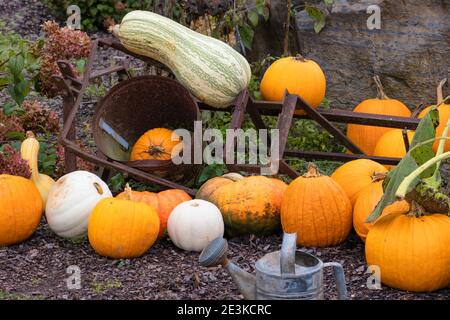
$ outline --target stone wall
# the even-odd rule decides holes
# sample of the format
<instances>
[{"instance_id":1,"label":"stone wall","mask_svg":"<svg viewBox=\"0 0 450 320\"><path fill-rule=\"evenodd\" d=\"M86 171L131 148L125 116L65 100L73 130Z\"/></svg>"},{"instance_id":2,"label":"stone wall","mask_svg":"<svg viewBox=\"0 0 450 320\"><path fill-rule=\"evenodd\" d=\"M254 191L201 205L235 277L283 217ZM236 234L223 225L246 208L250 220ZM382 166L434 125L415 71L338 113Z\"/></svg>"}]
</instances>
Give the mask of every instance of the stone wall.
<instances>
[{"instance_id":1,"label":"stone wall","mask_svg":"<svg viewBox=\"0 0 450 320\"><path fill-rule=\"evenodd\" d=\"M387 95L402 101L412 109L422 103L427 104L434 103L436 98L435 88L442 78L449 77L450 65L450 1L446 0L335 0L327 19L325 28L318 35L314 31L312 21L305 12L299 12L296 16L297 41L291 41L292 55L298 50L304 55L315 60L322 66L327 78L327 97L332 101L332 108L351 109L364 99L376 96L376 88L372 80L373 74L378 74L383 82ZM262 39L249 56L253 60L263 56L268 52L272 54L281 54L281 47L280 29L283 23L280 19L285 16L283 10L283 1L272 1L272 5L279 8L268 24L258 29L255 41ZM369 5L378 5L381 9L381 29L368 30L367 19L371 15L365 11ZM444 87L444 96L450 94L449 86ZM295 5L299 5L303 1L294 1Z\"/></svg>"}]
</instances>

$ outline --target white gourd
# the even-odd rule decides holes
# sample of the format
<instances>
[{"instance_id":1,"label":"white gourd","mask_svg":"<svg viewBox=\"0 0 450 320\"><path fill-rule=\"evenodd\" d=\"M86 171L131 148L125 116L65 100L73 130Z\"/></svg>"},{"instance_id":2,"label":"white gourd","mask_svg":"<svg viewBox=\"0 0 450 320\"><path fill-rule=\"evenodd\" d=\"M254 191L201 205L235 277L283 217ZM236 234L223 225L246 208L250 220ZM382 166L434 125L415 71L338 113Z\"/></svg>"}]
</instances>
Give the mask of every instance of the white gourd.
<instances>
[{"instance_id":1,"label":"white gourd","mask_svg":"<svg viewBox=\"0 0 450 320\"><path fill-rule=\"evenodd\" d=\"M196 32L170 19L151 12L135 10L125 15L120 25L113 26L112 31L126 48L134 53L152 58L167 66L175 75L177 79L201 101L214 107L221 108L231 105L240 92L248 86L251 75L250 67L246 59L239 53L227 44L217 39Z\"/></svg>"},{"instance_id":2,"label":"white gourd","mask_svg":"<svg viewBox=\"0 0 450 320\"><path fill-rule=\"evenodd\" d=\"M224 225L222 215L219 209L213 203L203 200L196 199L184 202L175 207L171 213L168 220L168 233L170 238L175 245L180 248L187 251L201 251L213 240L218 237L223 237L224 231Z\"/></svg>"},{"instance_id":3,"label":"white gourd","mask_svg":"<svg viewBox=\"0 0 450 320\"><path fill-rule=\"evenodd\" d=\"M87 234L88 221L93 209L100 200L107 197L113 197L106 183L101 180L98 176L86 171L75 171L65 175L58 179L49 192L45 212L46 218L50 228L59 236L72 239L81 237Z\"/></svg>"}]
</instances>

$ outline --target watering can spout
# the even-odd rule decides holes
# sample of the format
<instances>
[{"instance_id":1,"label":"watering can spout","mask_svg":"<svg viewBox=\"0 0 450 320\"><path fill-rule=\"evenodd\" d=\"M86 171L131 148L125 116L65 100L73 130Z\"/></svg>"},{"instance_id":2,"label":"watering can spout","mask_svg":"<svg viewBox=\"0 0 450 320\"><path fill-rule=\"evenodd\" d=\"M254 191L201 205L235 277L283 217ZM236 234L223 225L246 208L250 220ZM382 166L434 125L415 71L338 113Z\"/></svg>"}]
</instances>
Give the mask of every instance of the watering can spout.
<instances>
[{"instance_id":1,"label":"watering can spout","mask_svg":"<svg viewBox=\"0 0 450 320\"><path fill-rule=\"evenodd\" d=\"M227 259L228 243L224 238L216 238L203 250L199 258L200 264L205 267L212 267L220 264L229 272L245 299L250 300L256 300L256 277L240 268Z\"/></svg>"},{"instance_id":2,"label":"watering can spout","mask_svg":"<svg viewBox=\"0 0 450 320\"><path fill-rule=\"evenodd\" d=\"M256 277L253 275L245 271L236 265L232 263L228 263L225 267L231 275L234 281L237 285L239 290L246 300L256 300Z\"/></svg>"}]
</instances>

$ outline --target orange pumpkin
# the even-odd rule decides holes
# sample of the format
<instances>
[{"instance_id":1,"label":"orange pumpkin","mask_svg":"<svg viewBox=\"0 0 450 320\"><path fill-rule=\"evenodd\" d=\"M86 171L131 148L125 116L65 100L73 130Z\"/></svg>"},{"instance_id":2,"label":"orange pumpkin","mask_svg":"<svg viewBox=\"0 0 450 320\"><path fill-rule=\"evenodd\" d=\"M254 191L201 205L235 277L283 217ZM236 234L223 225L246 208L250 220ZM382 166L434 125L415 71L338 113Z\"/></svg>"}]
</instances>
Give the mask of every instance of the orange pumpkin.
<instances>
[{"instance_id":1,"label":"orange pumpkin","mask_svg":"<svg viewBox=\"0 0 450 320\"><path fill-rule=\"evenodd\" d=\"M411 112L406 105L395 99L391 99L387 97L383 90L383 88L378 76L374 77L378 92L378 97L374 99L369 99L362 101L359 105L355 107L353 111L356 112L376 114L396 116L409 117L411 116ZM365 153L368 155L373 155L375 147L378 141L383 134L392 129L390 128L364 125L350 124L347 127L347 137L361 149Z\"/></svg>"},{"instance_id":2,"label":"orange pumpkin","mask_svg":"<svg viewBox=\"0 0 450 320\"><path fill-rule=\"evenodd\" d=\"M204 183L196 194L196 198L212 202L219 208L223 216L226 233L230 236L245 234L270 234L279 229L280 225L280 208L281 202L284 192L287 187L285 183L281 181L274 182L275 179L268 178L264 176L256 176L244 177L236 173L231 173L222 176L213 178Z\"/></svg>"},{"instance_id":3,"label":"orange pumpkin","mask_svg":"<svg viewBox=\"0 0 450 320\"><path fill-rule=\"evenodd\" d=\"M367 235L365 249L367 265L377 265L380 269L381 283L394 288L415 292L429 292L447 287L450 283L450 252L449 248L450 238L450 218L445 214L430 214L425 212L413 202L409 211L405 210L387 215L378 219Z\"/></svg>"},{"instance_id":4,"label":"orange pumpkin","mask_svg":"<svg viewBox=\"0 0 450 320\"><path fill-rule=\"evenodd\" d=\"M19 243L29 238L36 230L40 222L43 210L43 202L39 191L31 180L18 176L14 176L6 174L0 174L0 246L4 246Z\"/></svg>"},{"instance_id":5,"label":"orange pumpkin","mask_svg":"<svg viewBox=\"0 0 450 320\"><path fill-rule=\"evenodd\" d=\"M361 239L365 241L367 234L372 227L374 223L370 223L366 222L368 217L373 211L383 195L383 187L382 185L385 174L382 174L374 178L373 182L362 189L358 194L353 210L353 225L356 232ZM406 201L396 201L384 209L381 216L387 215L393 212L406 211L410 208Z\"/></svg>"},{"instance_id":6,"label":"orange pumpkin","mask_svg":"<svg viewBox=\"0 0 450 320\"><path fill-rule=\"evenodd\" d=\"M286 88L290 94L296 94L302 97L311 107L316 108L319 106L325 96L326 86L326 81L324 73L318 64L315 61L298 56L292 57L287 57L279 59L269 66L263 76L260 88L263 98L270 101L282 101L285 94Z\"/></svg>"},{"instance_id":7,"label":"orange pumpkin","mask_svg":"<svg viewBox=\"0 0 450 320\"><path fill-rule=\"evenodd\" d=\"M179 204L186 201L193 200L185 191L178 189L172 189L163 191L156 193L145 191L141 192L137 191L133 191L129 185L127 184L125 191L115 196L120 199L127 199L139 202L143 202L155 209L159 217L160 221L159 238L161 238L166 234L167 226L167 222L170 215L173 209Z\"/></svg>"},{"instance_id":8,"label":"orange pumpkin","mask_svg":"<svg viewBox=\"0 0 450 320\"><path fill-rule=\"evenodd\" d=\"M391 129L384 134L379 140L374 150L374 156L379 156L399 158L403 158L406 154L406 150L403 136L402 129ZM414 131L407 131L407 135L410 145L414 135ZM386 165L385 167L390 170L396 166L390 165Z\"/></svg>"},{"instance_id":9,"label":"orange pumpkin","mask_svg":"<svg viewBox=\"0 0 450 320\"><path fill-rule=\"evenodd\" d=\"M351 229L352 223L352 208L350 200L343 189L332 178L320 174L315 165L310 164L306 174L295 179L288 187L283 198L281 208L281 222L284 232L293 233L297 233L297 245L320 247L336 245L344 241L347 237Z\"/></svg>"},{"instance_id":10,"label":"orange pumpkin","mask_svg":"<svg viewBox=\"0 0 450 320\"><path fill-rule=\"evenodd\" d=\"M386 173L387 169L382 165L374 161L366 159L359 159L350 161L337 168L331 176L331 178L341 186L346 193L353 206L357 198L358 193L365 187L372 183L378 174Z\"/></svg>"},{"instance_id":11,"label":"orange pumpkin","mask_svg":"<svg viewBox=\"0 0 450 320\"><path fill-rule=\"evenodd\" d=\"M130 158L132 161L139 160L170 160L172 157L172 152L176 148L180 148L182 145L180 137L171 130L164 128L155 128L147 131L137 140L132 149Z\"/></svg>"},{"instance_id":12,"label":"orange pumpkin","mask_svg":"<svg viewBox=\"0 0 450 320\"><path fill-rule=\"evenodd\" d=\"M441 104L444 101L443 96L442 88L445 83L447 79L443 79L439 84L437 88L437 103L442 105L438 106L439 118L439 125L436 129L436 137L442 136L443 131L447 123L450 118L450 104ZM428 106L419 114L419 118L423 118L428 112L432 106ZM433 145L433 150L436 154L438 148L439 142L441 140L436 140ZM444 148L444 152L450 151L450 140L447 140ZM450 137L450 134L447 136Z\"/></svg>"},{"instance_id":13,"label":"orange pumpkin","mask_svg":"<svg viewBox=\"0 0 450 320\"><path fill-rule=\"evenodd\" d=\"M109 257L120 259L137 257L143 255L154 243L158 237L160 223L159 218L155 210L145 203L132 201L128 199L120 199L111 197L102 199L93 210L88 222L88 236L90 244L98 254Z\"/></svg>"}]
</instances>

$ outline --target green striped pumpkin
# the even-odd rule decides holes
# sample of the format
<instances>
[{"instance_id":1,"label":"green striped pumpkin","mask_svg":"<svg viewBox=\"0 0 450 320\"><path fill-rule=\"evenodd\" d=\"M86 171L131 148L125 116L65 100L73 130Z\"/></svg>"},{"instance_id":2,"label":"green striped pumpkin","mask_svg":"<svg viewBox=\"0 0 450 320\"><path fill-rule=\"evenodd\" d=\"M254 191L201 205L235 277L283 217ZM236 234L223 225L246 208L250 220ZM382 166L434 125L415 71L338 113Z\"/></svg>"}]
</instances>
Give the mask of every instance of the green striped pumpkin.
<instances>
[{"instance_id":1,"label":"green striped pumpkin","mask_svg":"<svg viewBox=\"0 0 450 320\"><path fill-rule=\"evenodd\" d=\"M132 52L149 57L162 63L168 67L182 84L189 89L192 94L205 103L214 107L221 108L231 105L239 93L248 86L251 74L250 66L244 57L227 44L219 40L196 32L172 20L157 14L145 11L133 11L125 15L120 25L114 27L114 33L125 47Z\"/></svg>"}]
</instances>

